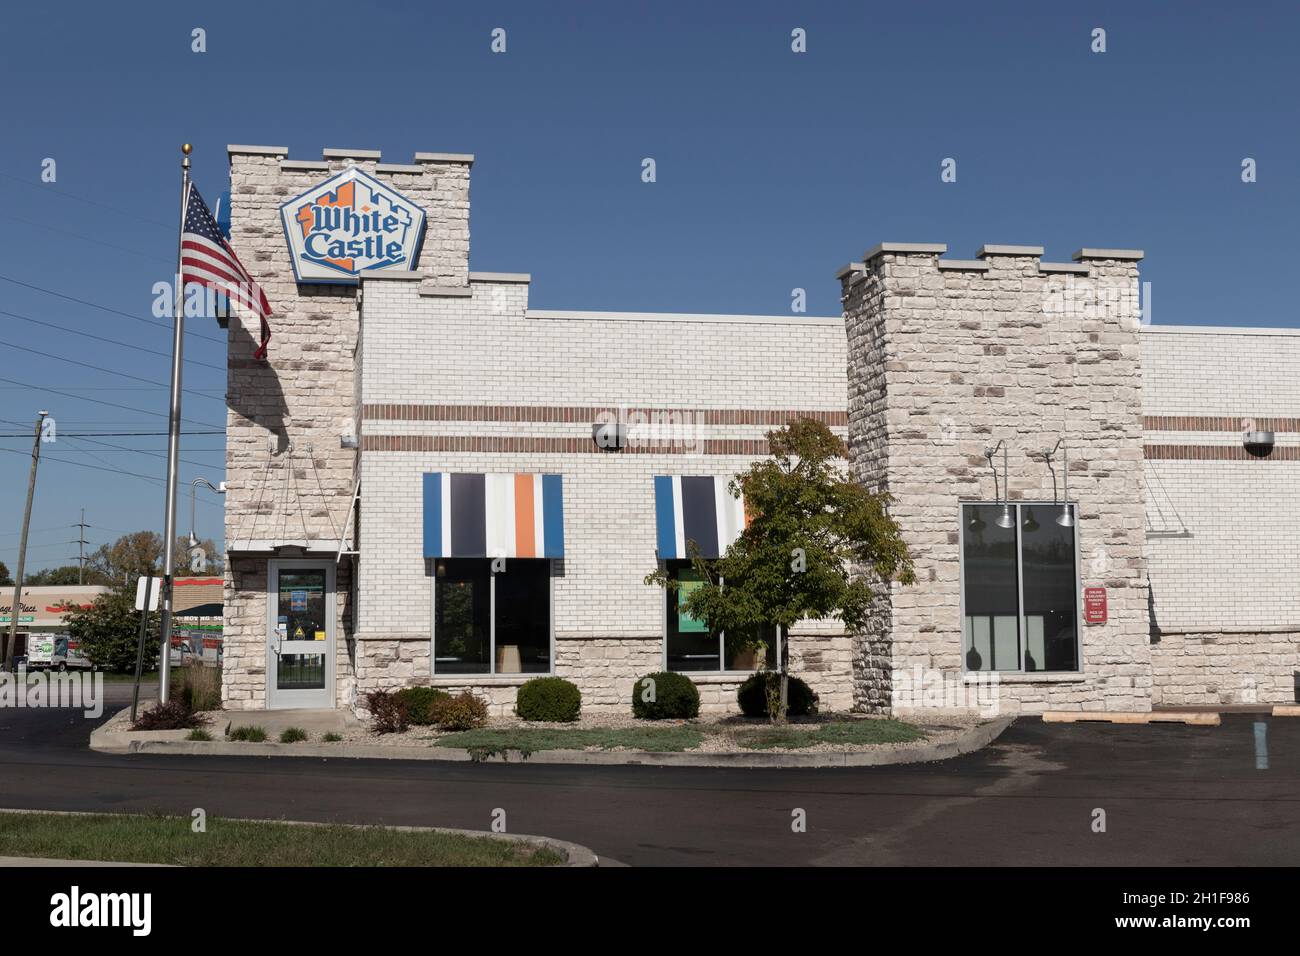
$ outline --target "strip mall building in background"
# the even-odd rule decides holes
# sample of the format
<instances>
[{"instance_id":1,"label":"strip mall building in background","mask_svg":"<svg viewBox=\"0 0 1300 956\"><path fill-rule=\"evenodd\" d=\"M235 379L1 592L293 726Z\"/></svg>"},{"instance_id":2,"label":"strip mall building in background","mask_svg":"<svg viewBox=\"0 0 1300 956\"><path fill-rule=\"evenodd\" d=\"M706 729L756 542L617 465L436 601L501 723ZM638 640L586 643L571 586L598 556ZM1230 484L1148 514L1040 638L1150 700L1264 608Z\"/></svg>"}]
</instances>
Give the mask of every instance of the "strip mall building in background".
<instances>
[{"instance_id":1,"label":"strip mall building in background","mask_svg":"<svg viewBox=\"0 0 1300 956\"><path fill-rule=\"evenodd\" d=\"M765 433L795 417L817 418L845 438L854 477L888 494L917 566L916 584L881 586L870 632L850 635L834 621L808 621L791 630L789 666L819 693L823 710L905 711L924 702L916 690L935 673L975 682L996 673L1004 709L1146 710L1159 705L1291 702L1300 654L1300 505L1288 491L1300 476L1300 336L1291 330L1144 326L1138 305L1140 251L1083 248L1070 263L1045 262L1037 246L984 246L972 260L954 259L942 245L883 243L840 271L843 314L831 317L549 311L530 307L528 274L469 271L469 155L419 152L410 163L384 163L378 151L326 149L321 160L290 159L281 147L230 146L231 243L276 310L268 361L256 360L257 323L229 322L224 701L227 708L363 706L364 692L418 684L473 690L504 714L525 679L551 673L576 681L587 709L627 710L635 678L662 669L689 672L708 711L734 710L736 687L764 656L680 613L673 596L643 580L662 563L688 580L687 541L719 555L745 524L744 504L726 494L727 480L767 452Z\"/></svg>"}]
</instances>

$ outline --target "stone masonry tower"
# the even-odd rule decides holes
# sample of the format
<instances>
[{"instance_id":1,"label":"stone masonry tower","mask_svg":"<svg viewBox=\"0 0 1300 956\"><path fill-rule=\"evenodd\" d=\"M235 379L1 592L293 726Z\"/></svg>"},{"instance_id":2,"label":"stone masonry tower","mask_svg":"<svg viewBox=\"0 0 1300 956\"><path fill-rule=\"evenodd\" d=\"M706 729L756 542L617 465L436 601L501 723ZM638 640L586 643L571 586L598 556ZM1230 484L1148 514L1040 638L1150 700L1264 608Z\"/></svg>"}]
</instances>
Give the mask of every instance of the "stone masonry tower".
<instances>
[{"instance_id":1,"label":"stone masonry tower","mask_svg":"<svg viewBox=\"0 0 1300 956\"><path fill-rule=\"evenodd\" d=\"M268 559L284 555L335 559L347 519L357 471L357 433L358 288L351 285L296 284L280 219L280 205L354 164L425 208L426 222L416 267L423 274L422 287L468 289L470 155L418 152L410 164L382 163L378 150L326 149L320 161L289 160L286 147L228 146L231 191L231 241L248 271L264 290L272 306L272 340L265 362L251 357L258 341L256 320L231 319L228 331L228 378L226 536L228 556L225 584L223 705L228 709L262 709L266 704ZM337 564L334 671L337 705L348 704L354 684L351 602L353 567L346 557Z\"/></svg>"},{"instance_id":2,"label":"stone masonry tower","mask_svg":"<svg viewBox=\"0 0 1300 956\"><path fill-rule=\"evenodd\" d=\"M853 698L858 709L888 712L895 707L895 684L918 673L939 671L963 681L961 501L995 502L998 493L1017 501L1055 501L1062 492L1061 455L1049 465L1043 453L1062 439L1069 461L1069 497L1077 503L1078 585L1107 588L1108 623L1081 627L1080 656L1075 672L999 673L1000 708L1005 712L1092 709L1149 711L1151 687L1145 541L1137 263L1141 252L1083 248L1072 263L1043 263L1041 246L984 246L975 260L943 260L944 244L883 243L840 271L848 345L849 447L855 476L873 490L887 492L915 562L916 584L881 587L871 632L857 637ZM984 451L1001 440L1009 450L1009 489L1001 489L1002 453L997 454L998 492Z\"/></svg>"}]
</instances>

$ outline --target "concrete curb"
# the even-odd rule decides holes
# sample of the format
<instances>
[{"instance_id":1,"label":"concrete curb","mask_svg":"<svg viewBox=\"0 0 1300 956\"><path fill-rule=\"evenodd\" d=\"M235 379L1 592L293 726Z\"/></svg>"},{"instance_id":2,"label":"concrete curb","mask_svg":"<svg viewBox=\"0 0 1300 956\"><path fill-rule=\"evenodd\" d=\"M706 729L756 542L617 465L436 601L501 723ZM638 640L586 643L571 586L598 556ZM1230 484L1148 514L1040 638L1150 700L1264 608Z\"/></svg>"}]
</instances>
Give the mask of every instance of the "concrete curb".
<instances>
[{"instance_id":1,"label":"concrete curb","mask_svg":"<svg viewBox=\"0 0 1300 956\"><path fill-rule=\"evenodd\" d=\"M480 762L502 763L513 762L548 765L623 765L680 767L775 768L819 768L879 766L938 761L968 753L993 742L1016 718L1003 717L978 725L955 740L905 748L857 751L798 753L701 753L677 752L553 750L537 751L525 759L518 750L484 757ZM108 724L91 734L90 748L102 752L231 756L296 757L347 759L430 760L450 762L474 762L476 758L464 749L359 743L302 743L294 744L183 740L186 731L132 732L106 732Z\"/></svg>"},{"instance_id":2,"label":"concrete curb","mask_svg":"<svg viewBox=\"0 0 1300 956\"><path fill-rule=\"evenodd\" d=\"M525 843L538 847L550 849L565 858L565 867L598 867L602 862L595 852L584 846L555 838L524 834L497 833L456 828L405 826L376 824L326 823L314 821L303 821L250 818L227 818L247 823L271 823L284 825L308 827L345 826L356 829L376 827L398 832L432 832ZM0 860L30 860L30 863L0 864L8 865L55 866L61 865L82 866L169 866L165 864L119 863L103 861L65 861L40 858L5 858ZM80 816L119 817L132 815L107 813L0 808L0 814L39 814L59 816ZM615 861L605 861L607 865Z\"/></svg>"}]
</instances>

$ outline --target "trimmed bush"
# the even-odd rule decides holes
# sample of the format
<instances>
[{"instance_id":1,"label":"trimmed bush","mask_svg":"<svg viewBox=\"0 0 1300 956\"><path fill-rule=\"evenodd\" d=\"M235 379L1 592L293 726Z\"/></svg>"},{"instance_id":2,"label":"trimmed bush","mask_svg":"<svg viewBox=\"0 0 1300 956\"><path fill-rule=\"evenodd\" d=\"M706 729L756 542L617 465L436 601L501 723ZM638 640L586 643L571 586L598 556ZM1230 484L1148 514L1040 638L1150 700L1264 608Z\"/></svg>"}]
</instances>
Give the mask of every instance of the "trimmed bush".
<instances>
[{"instance_id":1,"label":"trimmed bush","mask_svg":"<svg viewBox=\"0 0 1300 956\"><path fill-rule=\"evenodd\" d=\"M183 701L172 699L165 703L159 703L152 708L139 714L137 721L132 726L132 730L145 731L190 729L204 726L207 722L206 718L194 713Z\"/></svg>"},{"instance_id":2,"label":"trimmed bush","mask_svg":"<svg viewBox=\"0 0 1300 956\"><path fill-rule=\"evenodd\" d=\"M375 732L380 734L401 732L406 730L409 724L409 718L405 702L397 694L387 691L373 691L365 694L366 709L370 712Z\"/></svg>"},{"instance_id":3,"label":"trimmed bush","mask_svg":"<svg viewBox=\"0 0 1300 956\"><path fill-rule=\"evenodd\" d=\"M767 690L769 680L774 685L779 684L780 674L772 671L758 671L745 680L737 690L737 700L742 714L747 717L769 717ZM788 685L787 716L806 716L817 712L818 698L805 681L790 675Z\"/></svg>"},{"instance_id":4,"label":"trimmed bush","mask_svg":"<svg viewBox=\"0 0 1300 956\"><path fill-rule=\"evenodd\" d=\"M581 708L581 693L574 683L559 677L548 676L531 679L518 689L516 703L516 713L524 721L571 722L579 719Z\"/></svg>"},{"instance_id":5,"label":"trimmed bush","mask_svg":"<svg viewBox=\"0 0 1300 956\"><path fill-rule=\"evenodd\" d=\"M289 744L308 740L308 735L306 731L301 728L295 727L285 728L280 735L279 739L280 743Z\"/></svg>"},{"instance_id":6,"label":"trimmed bush","mask_svg":"<svg viewBox=\"0 0 1300 956\"><path fill-rule=\"evenodd\" d=\"M632 708L634 716L641 719L684 719L697 717L699 713L700 699L698 690L692 681L683 674L671 672L657 672L645 676L637 680L633 687Z\"/></svg>"},{"instance_id":7,"label":"trimmed bush","mask_svg":"<svg viewBox=\"0 0 1300 956\"><path fill-rule=\"evenodd\" d=\"M474 729L484 726L488 718L487 704L468 690L458 695L435 700L431 708L432 721L440 729L446 731L460 731Z\"/></svg>"},{"instance_id":8,"label":"trimmed bush","mask_svg":"<svg viewBox=\"0 0 1300 956\"><path fill-rule=\"evenodd\" d=\"M434 723L433 710L436 701L450 699L451 695L444 691L430 687L409 687L396 692L395 696L405 705L409 724L425 727Z\"/></svg>"}]
</instances>

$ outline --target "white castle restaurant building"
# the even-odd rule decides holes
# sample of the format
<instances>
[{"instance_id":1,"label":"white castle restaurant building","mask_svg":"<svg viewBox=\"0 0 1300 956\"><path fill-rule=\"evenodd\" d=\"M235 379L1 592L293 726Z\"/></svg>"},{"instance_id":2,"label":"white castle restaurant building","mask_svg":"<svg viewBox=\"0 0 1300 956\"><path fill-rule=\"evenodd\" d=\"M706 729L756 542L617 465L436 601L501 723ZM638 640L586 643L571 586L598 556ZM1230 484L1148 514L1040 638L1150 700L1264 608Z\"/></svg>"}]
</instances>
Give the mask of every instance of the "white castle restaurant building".
<instances>
[{"instance_id":1,"label":"white castle restaurant building","mask_svg":"<svg viewBox=\"0 0 1300 956\"><path fill-rule=\"evenodd\" d=\"M223 696L226 708L363 707L365 692L419 684L472 691L506 714L524 680L551 673L578 683L586 711L628 711L634 679L664 669L689 673L707 711L735 710L735 688L761 662L677 611L675 596L643 580L662 563L680 570L688 541L719 555L744 525L743 505L726 495L726 480L768 452L764 434L796 417L817 418L847 440L851 473L873 490L886 491L915 562L916 583L881 587L869 632L854 635L832 621L808 621L790 631L790 668L818 692L822 711L907 712L919 675L941 673L961 684L997 677L1003 710L1149 710L1155 707L1293 702L1300 657L1300 334L1287 329L1144 325L1138 298L1140 251L1082 248L1069 263L1043 261L1041 247L988 245L965 261L932 244L883 243L840 270L843 314L829 317L550 311L530 307L528 274L469 271L471 155L418 152L410 162L383 162L378 151L326 149L321 159L292 159L282 147L230 146L231 243L276 310L267 361L255 360L256 318L229 321Z\"/></svg>"}]
</instances>

